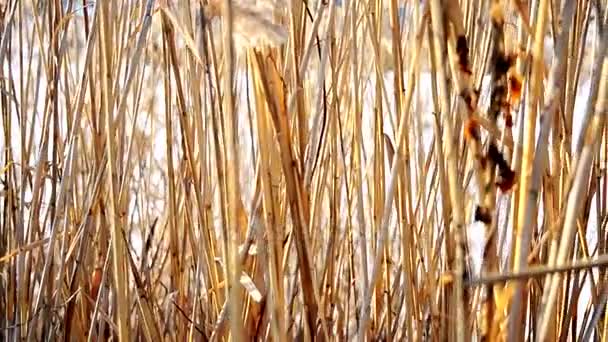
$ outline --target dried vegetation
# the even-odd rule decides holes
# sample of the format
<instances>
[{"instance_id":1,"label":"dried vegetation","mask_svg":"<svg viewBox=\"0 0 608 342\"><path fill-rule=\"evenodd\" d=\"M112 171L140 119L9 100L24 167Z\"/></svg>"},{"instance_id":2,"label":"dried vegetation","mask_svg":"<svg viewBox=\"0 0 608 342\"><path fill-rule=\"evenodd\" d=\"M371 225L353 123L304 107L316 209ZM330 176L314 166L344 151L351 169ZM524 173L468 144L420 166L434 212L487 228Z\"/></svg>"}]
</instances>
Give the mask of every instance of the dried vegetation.
<instances>
[{"instance_id":1,"label":"dried vegetation","mask_svg":"<svg viewBox=\"0 0 608 342\"><path fill-rule=\"evenodd\" d=\"M0 341L72 340L77 341L335 340L494 341L606 340L608 334L608 233L607 131L608 69L608 3L604 0L534 0L314 1L260 0L33 1L0 0Z\"/></svg>"}]
</instances>

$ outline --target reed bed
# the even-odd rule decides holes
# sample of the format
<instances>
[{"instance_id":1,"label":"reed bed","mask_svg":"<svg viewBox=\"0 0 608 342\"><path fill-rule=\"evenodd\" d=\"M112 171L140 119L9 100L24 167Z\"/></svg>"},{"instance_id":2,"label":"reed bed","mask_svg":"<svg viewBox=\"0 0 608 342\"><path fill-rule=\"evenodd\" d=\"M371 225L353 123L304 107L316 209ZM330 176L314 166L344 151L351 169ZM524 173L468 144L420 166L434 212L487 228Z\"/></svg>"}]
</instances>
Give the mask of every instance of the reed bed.
<instances>
[{"instance_id":1,"label":"reed bed","mask_svg":"<svg viewBox=\"0 0 608 342\"><path fill-rule=\"evenodd\" d=\"M257 0L36 1L0 0L0 341L205 341L209 340L508 341L606 340L608 336L608 232L606 123L608 92L608 4L607 0L315 1Z\"/></svg>"}]
</instances>

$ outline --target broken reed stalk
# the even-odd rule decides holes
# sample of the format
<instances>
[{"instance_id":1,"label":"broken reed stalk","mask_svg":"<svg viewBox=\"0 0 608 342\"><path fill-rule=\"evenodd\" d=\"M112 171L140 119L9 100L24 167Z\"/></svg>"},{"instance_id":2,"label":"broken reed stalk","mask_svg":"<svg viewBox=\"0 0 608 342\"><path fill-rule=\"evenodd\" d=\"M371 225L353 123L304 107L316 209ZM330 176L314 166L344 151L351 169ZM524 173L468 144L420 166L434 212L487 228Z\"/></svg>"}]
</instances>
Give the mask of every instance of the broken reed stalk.
<instances>
[{"instance_id":1,"label":"broken reed stalk","mask_svg":"<svg viewBox=\"0 0 608 342\"><path fill-rule=\"evenodd\" d=\"M607 155L605 122L608 67L606 61L608 5L605 0L573 1L424 1L287 2L276 0L145 1L100 1L83 9L84 0L41 2L5 1L0 4L0 151L0 341L21 339L130 340L403 340L561 340L569 337L605 339L608 334L606 291Z\"/></svg>"}]
</instances>

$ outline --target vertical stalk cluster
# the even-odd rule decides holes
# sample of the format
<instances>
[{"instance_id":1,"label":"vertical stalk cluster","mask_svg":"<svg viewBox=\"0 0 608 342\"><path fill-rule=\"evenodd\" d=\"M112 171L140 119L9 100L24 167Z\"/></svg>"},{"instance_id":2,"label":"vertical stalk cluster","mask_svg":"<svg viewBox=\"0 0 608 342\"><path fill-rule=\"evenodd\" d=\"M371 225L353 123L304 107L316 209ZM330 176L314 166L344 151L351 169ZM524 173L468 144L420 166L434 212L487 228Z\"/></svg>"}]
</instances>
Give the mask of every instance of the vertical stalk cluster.
<instances>
[{"instance_id":1,"label":"vertical stalk cluster","mask_svg":"<svg viewBox=\"0 0 608 342\"><path fill-rule=\"evenodd\" d=\"M608 3L604 0L564 1L533 0L323 1L269 0L143 1L7 1L0 4L0 340L147 340L233 340L357 340L508 341L603 340L608 336L606 271L608 244L606 104L608 93Z\"/></svg>"}]
</instances>

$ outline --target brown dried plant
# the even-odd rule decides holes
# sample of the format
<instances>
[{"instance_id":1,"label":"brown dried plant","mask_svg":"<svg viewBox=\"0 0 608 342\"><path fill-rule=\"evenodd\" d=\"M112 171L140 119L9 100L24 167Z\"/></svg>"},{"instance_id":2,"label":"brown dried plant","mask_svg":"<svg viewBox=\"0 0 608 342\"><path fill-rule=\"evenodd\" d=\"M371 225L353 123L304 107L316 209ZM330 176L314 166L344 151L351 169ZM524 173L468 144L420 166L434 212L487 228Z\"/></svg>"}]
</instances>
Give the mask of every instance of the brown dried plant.
<instances>
[{"instance_id":1,"label":"brown dried plant","mask_svg":"<svg viewBox=\"0 0 608 342\"><path fill-rule=\"evenodd\" d=\"M608 333L608 232L608 158L606 117L608 94L608 2L604 0L556 1L543 0L305 1L269 0L24 1L2 0L0 8L0 341L291 341L527 341L606 340Z\"/></svg>"}]
</instances>

